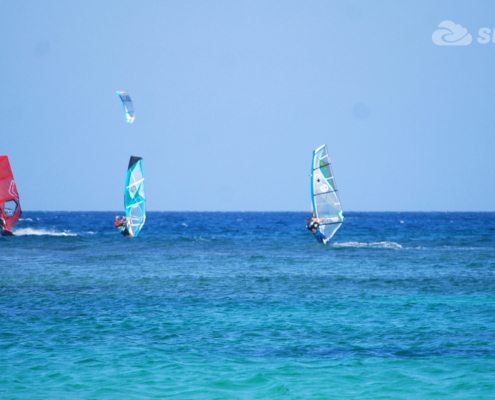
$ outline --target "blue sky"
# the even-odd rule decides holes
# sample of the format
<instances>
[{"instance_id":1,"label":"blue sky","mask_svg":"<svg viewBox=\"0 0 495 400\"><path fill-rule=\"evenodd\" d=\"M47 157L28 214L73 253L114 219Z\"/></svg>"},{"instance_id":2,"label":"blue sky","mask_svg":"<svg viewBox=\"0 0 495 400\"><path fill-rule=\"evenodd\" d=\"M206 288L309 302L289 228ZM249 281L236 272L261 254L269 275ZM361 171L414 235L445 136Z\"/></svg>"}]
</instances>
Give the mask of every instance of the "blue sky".
<instances>
[{"instance_id":1,"label":"blue sky","mask_svg":"<svg viewBox=\"0 0 495 400\"><path fill-rule=\"evenodd\" d=\"M10 157L24 210L122 210L124 177L130 155L144 157L149 211L309 211L309 172L312 150L323 144L328 144L344 210L353 211L494 211L495 127L495 42L478 43L478 29L495 27L495 3L488 1L298 1L87 1L81 2L0 0L0 74L2 93L0 100L1 153ZM447 19L461 25L474 37L470 45L440 46L433 43L432 33ZM134 102L137 117L133 125L126 124L116 90L129 92Z\"/></svg>"}]
</instances>

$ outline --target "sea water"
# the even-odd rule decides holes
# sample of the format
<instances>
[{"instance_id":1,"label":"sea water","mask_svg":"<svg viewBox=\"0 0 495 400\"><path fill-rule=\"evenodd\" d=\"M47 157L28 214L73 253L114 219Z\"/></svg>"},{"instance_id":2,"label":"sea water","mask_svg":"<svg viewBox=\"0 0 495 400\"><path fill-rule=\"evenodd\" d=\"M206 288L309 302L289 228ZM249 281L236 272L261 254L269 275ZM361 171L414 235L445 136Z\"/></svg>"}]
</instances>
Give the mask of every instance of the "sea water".
<instances>
[{"instance_id":1,"label":"sea water","mask_svg":"<svg viewBox=\"0 0 495 400\"><path fill-rule=\"evenodd\" d=\"M186 213L151 212L139 238L124 238L113 226L115 212L25 212L15 231L18 236L0 238L0 399L139 399L162 398L191 399L482 399L495 398L495 213L376 213L350 212L329 246L319 244L305 228L305 213L289 212Z\"/></svg>"}]
</instances>

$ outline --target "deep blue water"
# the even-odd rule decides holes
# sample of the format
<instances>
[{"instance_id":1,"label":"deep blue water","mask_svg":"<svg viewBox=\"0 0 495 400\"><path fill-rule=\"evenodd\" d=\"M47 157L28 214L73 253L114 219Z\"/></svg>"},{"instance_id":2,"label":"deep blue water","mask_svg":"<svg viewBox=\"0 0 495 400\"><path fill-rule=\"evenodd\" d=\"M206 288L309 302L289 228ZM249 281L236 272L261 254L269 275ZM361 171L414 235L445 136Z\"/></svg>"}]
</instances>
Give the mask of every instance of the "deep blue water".
<instances>
[{"instance_id":1,"label":"deep blue water","mask_svg":"<svg viewBox=\"0 0 495 400\"><path fill-rule=\"evenodd\" d=\"M0 238L0 399L143 399L154 398L201 399L270 399L274 398L319 399L423 399L428 398L495 399L495 213L350 213L330 245L319 245L305 228L305 213L194 213L150 212L145 227L138 238L124 238L113 228L114 212L25 212L15 229L17 237Z\"/></svg>"}]
</instances>

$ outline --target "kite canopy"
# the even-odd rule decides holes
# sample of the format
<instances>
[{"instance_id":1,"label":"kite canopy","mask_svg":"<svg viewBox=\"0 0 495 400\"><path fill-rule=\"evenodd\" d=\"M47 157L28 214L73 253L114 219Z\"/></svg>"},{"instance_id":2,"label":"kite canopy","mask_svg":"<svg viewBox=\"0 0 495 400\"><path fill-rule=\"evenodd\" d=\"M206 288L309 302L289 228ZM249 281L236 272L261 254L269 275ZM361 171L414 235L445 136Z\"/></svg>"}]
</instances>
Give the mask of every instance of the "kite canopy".
<instances>
[{"instance_id":1,"label":"kite canopy","mask_svg":"<svg viewBox=\"0 0 495 400\"><path fill-rule=\"evenodd\" d=\"M126 121L128 124L133 123L135 118L134 107L131 99L128 93L120 91L116 91L116 94L119 95L120 99L121 99L124 110Z\"/></svg>"},{"instance_id":2,"label":"kite canopy","mask_svg":"<svg viewBox=\"0 0 495 400\"><path fill-rule=\"evenodd\" d=\"M4 155L0 155L0 215L6 222L6 229L10 231L16 224L21 216L22 212L19 200L19 196L9 160L8 156Z\"/></svg>"}]
</instances>

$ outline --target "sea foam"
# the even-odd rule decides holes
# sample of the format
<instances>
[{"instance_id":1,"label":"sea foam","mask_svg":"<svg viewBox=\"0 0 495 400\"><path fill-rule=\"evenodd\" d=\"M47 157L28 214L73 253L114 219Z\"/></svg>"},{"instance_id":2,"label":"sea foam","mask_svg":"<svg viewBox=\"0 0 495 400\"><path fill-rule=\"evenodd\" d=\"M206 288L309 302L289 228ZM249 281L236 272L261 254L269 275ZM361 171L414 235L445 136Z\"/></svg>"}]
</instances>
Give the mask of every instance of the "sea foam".
<instances>
[{"instance_id":1,"label":"sea foam","mask_svg":"<svg viewBox=\"0 0 495 400\"><path fill-rule=\"evenodd\" d=\"M39 236L43 235L52 236L77 236L77 234L66 231L61 232L51 231L43 229L25 228L24 228L13 231L16 236L36 235Z\"/></svg>"}]
</instances>

